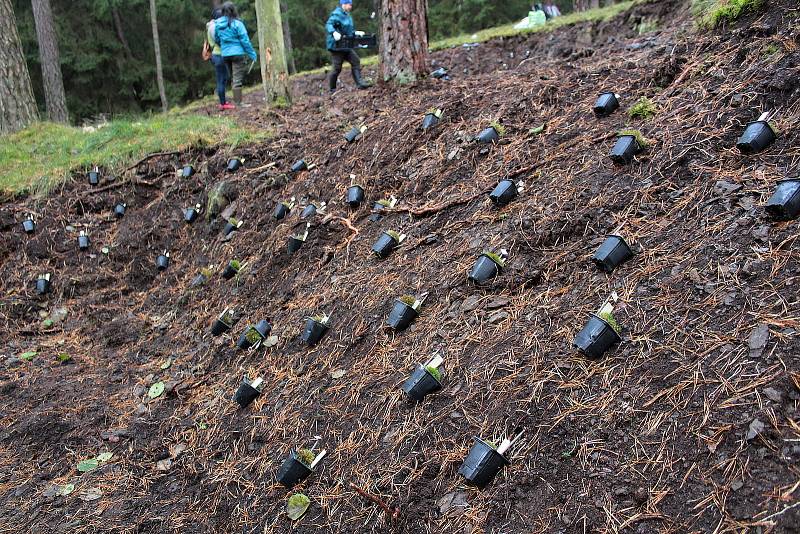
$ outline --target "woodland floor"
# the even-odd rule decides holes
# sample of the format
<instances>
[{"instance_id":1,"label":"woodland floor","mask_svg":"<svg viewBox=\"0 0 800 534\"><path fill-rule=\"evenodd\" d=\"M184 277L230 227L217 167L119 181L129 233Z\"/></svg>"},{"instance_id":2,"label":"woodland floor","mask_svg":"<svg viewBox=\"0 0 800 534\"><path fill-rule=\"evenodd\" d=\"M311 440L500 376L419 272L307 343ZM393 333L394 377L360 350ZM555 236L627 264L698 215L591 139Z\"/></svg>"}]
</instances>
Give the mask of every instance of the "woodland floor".
<instances>
[{"instance_id":1,"label":"woodland floor","mask_svg":"<svg viewBox=\"0 0 800 534\"><path fill-rule=\"evenodd\" d=\"M768 1L768 11L721 30L696 32L684 1L648 2L610 21L438 52L433 60L450 68L454 79L353 92L351 82L333 98L324 95L323 74L296 81L297 105L275 114L254 106L238 112L242 120L278 132L271 140L236 153L246 158L244 169L226 174L227 153L213 149L146 160L132 173L93 188L79 175L49 196L0 205L0 313L4 341L0 369L0 532L363 533L799 532L800 523L800 260L798 222L773 222L762 209L779 179L796 176L800 165L800 10L793 0ZM470 488L456 472L476 436L498 441L521 426L526 430L507 467L484 491ZM570 346L576 332L614 291L624 340L599 361L588 361ZM398 388L415 365L438 351L445 359L444 389L418 405L409 405ZM224 212L245 221L240 231L223 240L220 218L185 225L181 209L206 201L208 192L224 180L231 202ZM296 445L329 451L316 473L291 492L276 484L275 471ZM286 238L305 227L297 207L279 224L271 216L276 203L293 197L301 203L326 200L328 215L312 219L307 243L292 257L286 251ZM757 156L741 156L734 144L747 122L775 109L779 140ZM639 253L609 276L588 261L607 234L620 227ZM629 166L615 167L608 157L617 130L637 127L653 143ZM393 299L406 294L429 294L412 328L397 335L384 327ZM504 248L510 253L506 270L484 287L467 282L467 273L480 252ZM245 324L271 318L278 344L246 353L233 347ZM500 178L524 179L525 192L506 208L493 209L486 196ZM299 342L305 317L323 312L331 316L331 331L314 349ZM230 399L244 375L264 377L264 394L242 411ZM386 260L374 259L369 248L386 228L409 234L407 241ZM603 89L622 94L622 110L603 120L592 115L592 103ZM227 283L216 273L198 285L199 272L235 258L248 263L238 278ZM242 317L229 336L211 338L209 324L228 305ZM507 134L498 145L477 145L471 138L493 120L502 120ZM296 490L310 496L312 506L298 523L286 518L286 500ZM342 200L352 173L367 191L366 207L350 211ZM629 120L626 110L646 95L659 109L651 120ZM372 203L391 194L400 199L396 209L378 222L370 221ZM401 511L396 521L352 489L351 483ZM419 129L424 111L442 107L443 122L429 133ZM288 176L289 165L303 156L318 165L313 171ZM82 474L75 465L108 451L113 458ZM363 122L369 128L361 140L345 145L343 132ZM35 277L51 271L52 292L36 296ZM19 221L30 211L37 216L37 234L26 237ZM80 229L89 232L93 250L79 253L75 242ZM165 248L171 252L170 269L157 273L154 259ZM191 179L176 178L176 170L191 161L199 170ZM147 389L164 381L165 394L150 400ZM642 21L658 21L658 30L639 36ZM129 208L116 220L110 210L123 200Z\"/></svg>"}]
</instances>

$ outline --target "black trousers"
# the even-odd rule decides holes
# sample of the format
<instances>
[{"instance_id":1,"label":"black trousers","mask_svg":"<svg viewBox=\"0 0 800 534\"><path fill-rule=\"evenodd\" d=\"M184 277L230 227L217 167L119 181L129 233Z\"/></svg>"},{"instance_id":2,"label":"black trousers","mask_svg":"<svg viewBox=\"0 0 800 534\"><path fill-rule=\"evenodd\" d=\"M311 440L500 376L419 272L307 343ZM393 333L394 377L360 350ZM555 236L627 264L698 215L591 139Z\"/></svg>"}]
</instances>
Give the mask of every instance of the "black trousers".
<instances>
[{"instance_id":1,"label":"black trousers","mask_svg":"<svg viewBox=\"0 0 800 534\"><path fill-rule=\"evenodd\" d=\"M342 50L330 51L332 59L332 65L333 69L332 74L337 77L341 72L343 64L345 61L349 63L353 69L360 69L360 59L357 53L352 48L347 50Z\"/></svg>"}]
</instances>

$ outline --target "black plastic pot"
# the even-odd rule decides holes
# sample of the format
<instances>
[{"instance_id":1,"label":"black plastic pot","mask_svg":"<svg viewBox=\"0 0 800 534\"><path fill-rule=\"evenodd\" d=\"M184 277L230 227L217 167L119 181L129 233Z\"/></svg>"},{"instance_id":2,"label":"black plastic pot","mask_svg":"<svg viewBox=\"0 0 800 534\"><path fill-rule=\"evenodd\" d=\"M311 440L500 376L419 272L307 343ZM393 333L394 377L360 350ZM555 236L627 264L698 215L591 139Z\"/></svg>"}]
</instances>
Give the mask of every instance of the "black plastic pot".
<instances>
[{"instance_id":1,"label":"black plastic pot","mask_svg":"<svg viewBox=\"0 0 800 534\"><path fill-rule=\"evenodd\" d=\"M187 178L192 176L195 174L195 170L193 166L191 165L185 165L182 170L182 177Z\"/></svg>"},{"instance_id":2,"label":"black plastic pot","mask_svg":"<svg viewBox=\"0 0 800 534\"><path fill-rule=\"evenodd\" d=\"M265 339L271 334L272 330L272 326L269 320L264 319L258 322L254 327L257 332Z\"/></svg>"},{"instance_id":3,"label":"black plastic pot","mask_svg":"<svg viewBox=\"0 0 800 534\"><path fill-rule=\"evenodd\" d=\"M94 186L99 184L100 180L100 175L99 171L90 171L88 174L88 178L89 184Z\"/></svg>"},{"instance_id":4,"label":"black plastic pot","mask_svg":"<svg viewBox=\"0 0 800 534\"><path fill-rule=\"evenodd\" d=\"M611 152L610 157L614 163L622 165L623 164L627 164L633 161L634 157L642 151L642 148L637 141L635 136L631 135L624 135L619 137Z\"/></svg>"},{"instance_id":5,"label":"black plastic pot","mask_svg":"<svg viewBox=\"0 0 800 534\"><path fill-rule=\"evenodd\" d=\"M348 188L347 193L347 202L350 207L354 209L359 207L362 202L364 201L365 195L364 189L358 185L353 185Z\"/></svg>"},{"instance_id":6,"label":"black plastic pot","mask_svg":"<svg viewBox=\"0 0 800 534\"><path fill-rule=\"evenodd\" d=\"M494 143L499 141L500 137L497 131L494 127L490 126L479 133L476 139L478 142L485 143Z\"/></svg>"},{"instance_id":7,"label":"black plastic pot","mask_svg":"<svg viewBox=\"0 0 800 534\"><path fill-rule=\"evenodd\" d=\"M234 158L230 160L229 161L227 167L227 172L234 172L241 168L243 163L241 162L243 161L238 158Z\"/></svg>"},{"instance_id":8,"label":"black plastic pot","mask_svg":"<svg viewBox=\"0 0 800 534\"><path fill-rule=\"evenodd\" d=\"M305 207L303 211L301 213L300 218L303 219L303 220L313 216L317 213L317 209L316 205L312 204L309 204L309 205Z\"/></svg>"},{"instance_id":9,"label":"black plastic pot","mask_svg":"<svg viewBox=\"0 0 800 534\"><path fill-rule=\"evenodd\" d=\"M210 331L213 336L218 336L230 330L231 326L227 324L218 318L213 324Z\"/></svg>"},{"instance_id":10,"label":"black plastic pot","mask_svg":"<svg viewBox=\"0 0 800 534\"><path fill-rule=\"evenodd\" d=\"M776 136L774 131L767 121L755 121L747 124L746 129L737 141L737 148L744 154L755 154L765 149L775 141Z\"/></svg>"},{"instance_id":11,"label":"black plastic pot","mask_svg":"<svg viewBox=\"0 0 800 534\"><path fill-rule=\"evenodd\" d=\"M228 221L225 226L223 230L223 235L226 236L239 229L238 224L233 224L232 222Z\"/></svg>"},{"instance_id":12,"label":"black plastic pot","mask_svg":"<svg viewBox=\"0 0 800 534\"><path fill-rule=\"evenodd\" d=\"M302 335L302 340L307 344L311 346L317 344L328 330L328 326L317 321L312 318L308 318Z\"/></svg>"},{"instance_id":13,"label":"black plastic pot","mask_svg":"<svg viewBox=\"0 0 800 534\"><path fill-rule=\"evenodd\" d=\"M308 166L305 160L303 159L296 161L291 167L291 172L295 173L300 172L306 170L308 170Z\"/></svg>"},{"instance_id":14,"label":"black plastic pot","mask_svg":"<svg viewBox=\"0 0 800 534\"><path fill-rule=\"evenodd\" d=\"M229 263L223 271L221 276L226 280L229 280L235 277L238 272L238 270L234 268L230 262Z\"/></svg>"},{"instance_id":15,"label":"black plastic pot","mask_svg":"<svg viewBox=\"0 0 800 534\"><path fill-rule=\"evenodd\" d=\"M595 314L591 315L587 324L578 334L573 342L575 347L590 359L598 359L611 347L615 344L621 341L621 338L610 324Z\"/></svg>"},{"instance_id":16,"label":"black plastic pot","mask_svg":"<svg viewBox=\"0 0 800 534\"><path fill-rule=\"evenodd\" d=\"M302 240L294 236L290 236L287 243L287 247L289 254L293 254L301 248L305 241Z\"/></svg>"},{"instance_id":17,"label":"black plastic pot","mask_svg":"<svg viewBox=\"0 0 800 534\"><path fill-rule=\"evenodd\" d=\"M500 181L489 196L490 200L497 206L504 206L511 202L518 194L518 190L516 184L511 180L506 179Z\"/></svg>"},{"instance_id":18,"label":"black plastic pot","mask_svg":"<svg viewBox=\"0 0 800 534\"><path fill-rule=\"evenodd\" d=\"M768 202L765 208L767 213L773 218L781 220L788 220L796 218L800 212L800 179L779 180L776 190Z\"/></svg>"},{"instance_id":19,"label":"black plastic pot","mask_svg":"<svg viewBox=\"0 0 800 534\"><path fill-rule=\"evenodd\" d=\"M603 271L610 273L618 266L629 259L633 257L633 252L627 243L621 236L615 235L609 235L592 257L592 261Z\"/></svg>"},{"instance_id":20,"label":"black plastic pot","mask_svg":"<svg viewBox=\"0 0 800 534\"><path fill-rule=\"evenodd\" d=\"M125 214L127 206L123 203L117 203L119 204L115 205L114 210L113 209L114 215L118 218L122 218Z\"/></svg>"},{"instance_id":21,"label":"black plastic pot","mask_svg":"<svg viewBox=\"0 0 800 534\"><path fill-rule=\"evenodd\" d=\"M41 278L36 281L36 292L41 295L48 293L50 289L50 280L45 279Z\"/></svg>"},{"instance_id":22,"label":"black plastic pot","mask_svg":"<svg viewBox=\"0 0 800 534\"><path fill-rule=\"evenodd\" d=\"M32 234L35 232L36 226L35 221L31 219L27 219L23 221L23 228L25 233L28 234Z\"/></svg>"},{"instance_id":23,"label":"black plastic pot","mask_svg":"<svg viewBox=\"0 0 800 534\"><path fill-rule=\"evenodd\" d=\"M248 381L244 379L235 393L233 400L242 408L248 407L254 400L260 396L261 391L252 387Z\"/></svg>"},{"instance_id":24,"label":"black plastic pot","mask_svg":"<svg viewBox=\"0 0 800 534\"><path fill-rule=\"evenodd\" d=\"M423 119L422 128L423 130L427 130L436 126L440 121L439 117L433 113L427 113Z\"/></svg>"},{"instance_id":25,"label":"black plastic pot","mask_svg":"<svg viewBox=\"0 0 800 534\"><path fill-rule=\"evenodd\" d=\"M184 219L187 224L191 224L197 220L199 213L196 208L187 208L184 213Z\"/></svg>"},{"instance_id":26,"label":"black plastic pot","mask_svg":"<svg viewBox=\"0 0 800 534\"><path fill-rule=\"evenodd\" d=\"M481 254L476 261L468 277L469 280L478 283L482 283L499 275L502 267L486 254Z\"/></svg>"},{"instance_id":27,"label":"black plastic pot","mask_svg":"<svg viewBox=\"0 0 800 534\"><path fill-rule=\"evenodd\" d=\"M169 265L170 261L169 256L165 255L166 254L162 254L157 257L157 259L156 263L158 271L163 271L167 269Z\"/></svg>"},{"instance_id":28,"label":"black plastic pot","mask_svg":"<svg viewBox=\"0 0 800 534\"><path fill-rule=\"evenodd\" d=\"M276 207L273 216L276 220L281 220L289 214L291 210L288 206L280 202Z\"/></svg>"},{"instance_id":29,"label":"black plastic pot","mask_svg":"<svg viewBox=\"0 0 800 534\"><path fill-rule=\"evenodd\" d=\"M78 238L78 246L80 250L84 250L88 249L90 245L90 241L89 236L85 235L79 235Z\"/></svg>"},{"instance_id":30,"label":"black plastic pot","mask_svg":"<svg viewBox=\"0 0 800 534\"><path fill-rule=\"evenodd\" d=\"M388 232L384 232L373 246L372 251L381 259L388 257L391 253L400 243L391 235Z\"/></svg>"},{"instance_id":31,"label":"black plastic pot","mask_svg":"<svg viewBox=\"0 0 800 534\"><path fill-rule=\"evenodd\" d=\"M470 483L482 489L491 482L498 473L506 466L510 464L509 460L480 438L474 437L475 442L468 455L459 469L459 473Z\"/></svg>"},{"instance_id":32,"label":"black plastic pot","mask_svg":"<svg viewBox=\"0 0 800 534\"><path fill-rule=\"evenodd\" d=\"M361 129L357 127L353 127L352 129L345 134L345 138L348 143L351 143L358 139L362 134Z\"/></svg>"},{"instance_id":33,"label":"black plastic pot","mask_svg":"<svg viewBox=\"0 0 800 534\"><path fill-rule=\"evenodd\" d=\"M276 475L278 482L287 488L291 488L306 479L312 474L312 470L298 458L296 451L292 451L289 457L283 462Z\"/></svg>"},{"instance_id":34,"label":"black plastic pot","mask_svg":"<svg viewBox=\"0 0 800 534\"><path fill-rule=\"evenodd\" d=\"M605 92L600 94L594 106L594 113L599 117L609 116L620 107L619 101L614 93L610 92Z\"/></svg>"},{"instance_id":35,"label":"black plastic pot","mask_svg":"<svg viewBox=\"0 0 800 534\"><path fill-rule=\"evenodd\" d=\"M413 307L398 299L395 302L387 321L388 325L393 329L397 331L405 330L418 316L418 311L413 308Z\"/></svg>"},{"instance_id":36,"label":"black plastic pot","mask_svg":"<svg viewBox=\"0 0 800 534\"><path fill-rule=\"evenodd\" d=\"M411 399L418 402L422 401L426 395L437 392L442 389L441 383L422 365L418 365L413 373L404 383L401 388L408 396Z\"/></svg>"},{"instance_id":37,"label":"black plastic pot","mask_svg":"<svg viewBox=\"0 0 800 534\"><path fill-rule=\"evenodd\" d=\"M430 74L432 78L438 79L442 79L447 77L448 75L448 71L444 67L440 67L434 71Z\"/></svg>"},{"instance_id":38,"label":"black plastic pot","mask_svg":"<svg viewBox=\"0 0 800 534\"><path fill-rule=\"evenodd\" d=\"M263 336L252 326L248 325L244 331L240 336L237 342L237 346L239 349L246 350L250 348L256 344L248 339L248 335L251 331L258 332L259 340L263 340Z\"/></svg>"}]
</instances>

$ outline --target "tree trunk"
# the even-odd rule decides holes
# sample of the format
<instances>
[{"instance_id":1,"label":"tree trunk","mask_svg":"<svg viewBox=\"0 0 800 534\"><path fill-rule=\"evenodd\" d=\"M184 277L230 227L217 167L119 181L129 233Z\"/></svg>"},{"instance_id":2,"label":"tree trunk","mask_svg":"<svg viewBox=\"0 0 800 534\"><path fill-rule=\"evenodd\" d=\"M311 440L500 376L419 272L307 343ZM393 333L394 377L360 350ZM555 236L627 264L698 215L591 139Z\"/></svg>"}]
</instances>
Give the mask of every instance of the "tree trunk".
<instances>
[{"instance_id":1,"label":"tree trunk","mask_svg":"<svg viewBox=\"0 0 800 534\"><path fill-rule=\"evenodd\" d=\"M255 4L258 23L258 34L262 79L266 102L270 104L287 105L291 103L291 97L284 44L284 39L279 0L256 0Z\"/></svg>"},{"instance_id":2,"label":"tree trunk","mask_svg":"<svg viewBox=\"0 0 800 534\"><path fill-rule=\"evenodd\" d=\"M383 0L381 10L380 52L381 56L381 74L384 81L392 80L401 83L410 83L427 74L428 64L427 0Z\"/></svg>"},{"instance_id":3,"label":"tree trunk","mask_svg":"<svg viewBox=\"0 0 800 534\"><path fill-rule=\"evenodd\" d=\"M123 29L120 16L118 10L112 6L111 9L112 18L114 23L116 33L119 40L122 45L128 60L133 60L133 55L125 35Z\"/></svg>"},{"instance_id":4,"label":"tree trunk","mask_svg":"<svg viewBox=\"0 0 800 534\"><path fill-rule=\"evenodd\" d=\"M150 12L154 46L156 63L156 74L158 87L163 111L168 112L168 104L166 96L163 74L158 26L155 0L150 0Z\"/></svg>"},{"instance_id":5,"label":"tree trunk","mask_svg":"<svg viewBox=\"0 0 800 534\"><path fill-rule=\"evenodd\" d=\"M12 133L22 129L38 118L37 110L29 74L25 60L16 26L16 21L13 11L11 0L0 0L0 134Z\"/></svg>"},{"instance_id":6,"label":"tree trunk","mask_svg":"<svg viewBox=\"0 0 800 534\"><path fill-rule=\"evenodd\" d=\"M58 41L51 8L50 0L32 0L32 9L34 17L43 79L43 84L47 114L51 121L61 123L68 123L68 114L60 61Z\"/></svg>"},{"instance_id":7,"label":"tree trunk","mask_svg":"<svg viewBox=\"0 0 800 534\"><path fill-rule=\"evenodd\" d=\"M284 34L284 41L288 65L288 70L290 74L294 74L297 72L294 58L292 41L288 19L288 10L286 0L280 0L281 13L282 17L282 27Z\"/></svg>"}]
</instances>

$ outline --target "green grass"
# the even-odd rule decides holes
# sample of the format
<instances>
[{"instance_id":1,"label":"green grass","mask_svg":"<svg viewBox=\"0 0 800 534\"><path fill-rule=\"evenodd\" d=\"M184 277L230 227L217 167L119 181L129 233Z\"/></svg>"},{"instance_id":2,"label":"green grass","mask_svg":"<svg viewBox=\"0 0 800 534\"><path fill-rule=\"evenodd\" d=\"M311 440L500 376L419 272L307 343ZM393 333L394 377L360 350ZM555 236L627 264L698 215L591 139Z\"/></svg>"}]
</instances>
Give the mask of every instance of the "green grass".
<instances>
[{"instance_id":1,"label":"green grass","mask_svg":"<svg viewBox=\"0 0 800 534\"><path fill-rule=\"evenodd\" d=\"M0 137L0 191L11 194L44 193L66 180L72 172L80 172L97 165L112 172L118 172L150 153L183 150L188 148L220 144L235 146L262 138L264 134L250 131L238 125L231 119L185 114L168 113L138 120L116 120L92 132L85 132L80 128L48 123L38 123L16 134Z\"/></svg>"},{"instance_id":2,"label":"green grass","mask_svg":"<svg viewBox=\"0 0 800 534\"><path fill-rule=\"evenodd\" d=\"M710 28L715 28L724 24L732 22L748 12L755 12L761 9L765 4L764 0L692 0L692 12L701 27Z\"/></svg>"}]
</instances>

